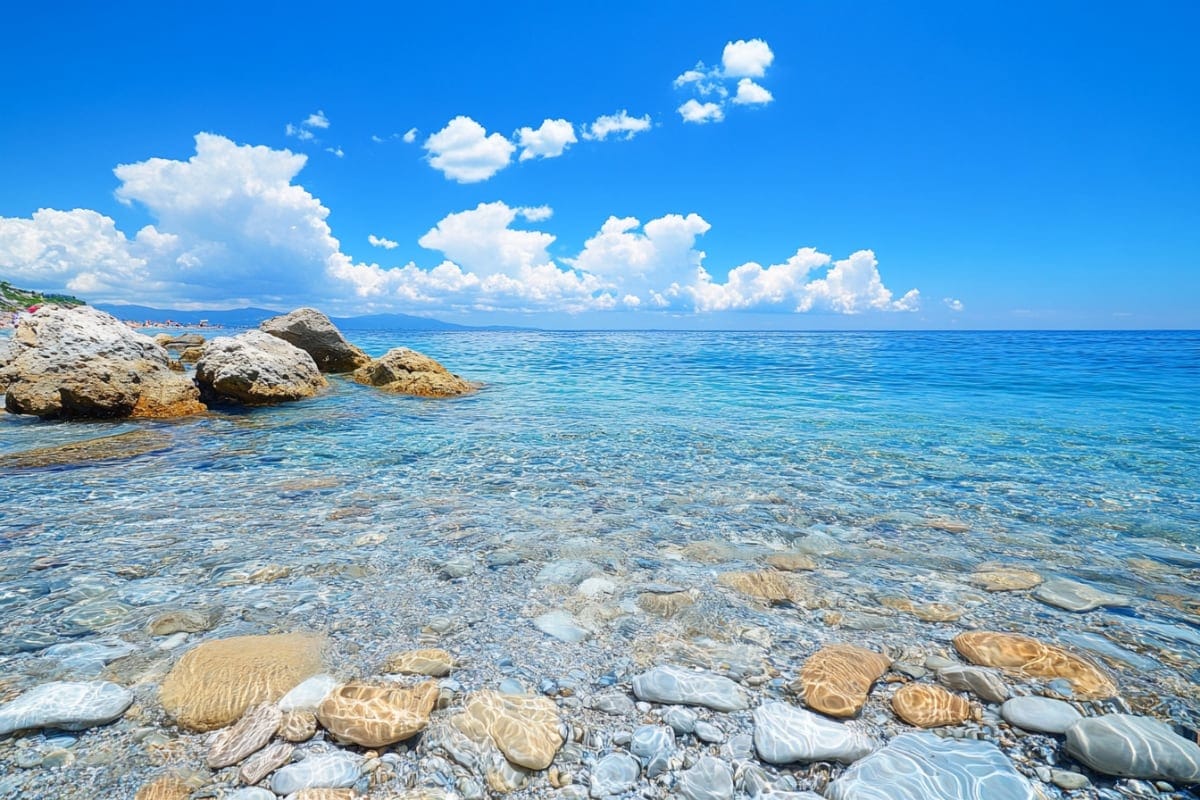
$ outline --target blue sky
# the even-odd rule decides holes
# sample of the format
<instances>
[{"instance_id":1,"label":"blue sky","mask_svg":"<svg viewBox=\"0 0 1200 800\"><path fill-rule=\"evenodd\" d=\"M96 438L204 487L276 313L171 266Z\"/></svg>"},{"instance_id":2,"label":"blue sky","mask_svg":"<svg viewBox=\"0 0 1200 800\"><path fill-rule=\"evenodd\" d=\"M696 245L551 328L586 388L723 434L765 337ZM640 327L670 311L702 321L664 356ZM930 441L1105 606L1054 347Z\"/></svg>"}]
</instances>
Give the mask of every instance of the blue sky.
<instances>
[{"instance_id":1,"label":"blue sky","mask_svg":"<svg viewBox=\"0 0 1200 800\"><path fill-rule=\"evenodd\" d=\"M573 327L840 328L1200 327L1200 49L1193 46L1200 13L1193 3L962 3L594 4L469 4L419 9L296 3L246 8L220 1L200 7L133 3L10 9L7 28L18 33L0 54L0 276L19 285L166 307L315 306L340 314L398 311L457 321Z\"/></svg>"}]
</instances>

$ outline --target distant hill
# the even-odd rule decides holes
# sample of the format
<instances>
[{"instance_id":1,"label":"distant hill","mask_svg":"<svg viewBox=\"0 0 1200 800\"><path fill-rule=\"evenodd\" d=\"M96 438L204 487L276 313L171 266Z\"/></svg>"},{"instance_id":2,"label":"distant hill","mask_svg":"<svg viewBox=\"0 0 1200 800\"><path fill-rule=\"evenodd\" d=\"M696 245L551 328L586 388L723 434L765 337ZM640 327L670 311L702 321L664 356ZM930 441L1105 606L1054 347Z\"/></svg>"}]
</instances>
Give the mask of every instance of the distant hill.
<instances>
[{"instance_id":1,"label":"distant hill","mask_svg":"<svg viewBox=\"0 0 1200 800\"><path fill-rule=\"evenodd\" d=\"M35 291L16 288L6 281L0 281L0 312L9 312L17 310L23 310L33 305L53 304L70 306L83 305L84 301L69 295L57 294L45 294Z\"/></svg>"},{"instance_id":2,"label":"distant hill","mask_svg":"<svg viewBox=\"0 0 1200 800\"><path fill-rule=\"evenodd\" d=\"M251 307L228 310L207 310L189 311L170 309L161 309L137 305L97 304L96 308L124 320L140 322L163 322L172 321L185 326L196 326L203 320L209 325L228 327L257 327L263 320L286 312ZM439 320L402 314L378 314L356 317L341 317L331 319L341 330L470 330L474 327L444 322Z\"/></svg>"}]
</instances>

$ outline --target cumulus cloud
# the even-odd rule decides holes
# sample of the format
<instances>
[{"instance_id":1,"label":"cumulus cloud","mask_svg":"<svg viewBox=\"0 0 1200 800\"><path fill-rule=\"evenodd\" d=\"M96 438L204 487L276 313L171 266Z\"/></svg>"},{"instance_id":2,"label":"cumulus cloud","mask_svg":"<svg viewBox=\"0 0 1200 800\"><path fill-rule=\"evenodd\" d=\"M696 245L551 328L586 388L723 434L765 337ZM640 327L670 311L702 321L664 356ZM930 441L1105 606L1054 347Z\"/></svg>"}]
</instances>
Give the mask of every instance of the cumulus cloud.
<instances>
[{"instance_id":1,"label":"cumulus cloud","mask_svg":"<svg viewBox=\"0 0 1200 800\"><path fill-rule=\"evenodd\" d=\"M625 109L611 115L602 115L589 125L585 126L582 135L584 139L602 141L611 135L628 140L640 133L650 129L652 123L649 114L639 117L631 117Z\"/></svg>"},{"instance_id":2,"label":"cumulus cloud","mask_svg":"<svg viewBox=\"0 0 1200 800\"><path fill-rule=\"evenodd\" d=\"M726 77L735 78L761 78L774 60L774 55L771 49L763 39L730 41L726 44L722 55L723 72Z\"/></svg>"},{"instance_id":3,"label":"cumulus cloud","mask_svg":"<svg viewBox=\"0 0 1200 800\"><path fill-rule=\"evenodd\" d=\"M285 127L285 135L297 138L303 141L313 140L315 138L312 132L302 127L288 123Z\"/></svg>"},{"instance_id":4,"label":"cumulus cloud","mask_svg":"<svg viewBox=\"0 0 1200 800\"><path fill-rule=\"evenodd\" d=\"M749 78L743 78L738 81L737 91L731 102L741 105L760 105L770 103L773 99L772 93Z\"/></svg>"},{"instance_id":5,"label":"cumulus cloud","mask_svg":"<svg viewBox=\"0 0 1200 800\"><path fill-rule=\"evenodd\" d=\"M323 110L319 110L308 116L302 124L307 127L311 128L326 129L330 128L330 123Z\"/></svg>"},{"instance_id":6,"label":"cumulus cloud","mask_svg":"<svg viewBox=\"0 0 1200 800\"><path fill-rule=\"evenodd\" d=\"M344 158L344 152L340 146L336 147L329 147L325 149L325 151L332 154L338 158Z\"/></svg>"},{"instance_id":7,"label":"cumulus cloud","mask_svg":"<svg viewBox=\"0 0 1200 800\"><path fill-rule=\"evenodd\" d=\"M403 142L410 144L415 142L419 131L415 126L404 133L402 137Z\"/></svg>"},{"instance_id":8,"label":"cumulus cloud","mask_svg":"<svg viewBox=\"0 0 1200 800\"><path fill-rule=\"evenodd\" d=\"M635 217L609 216L572 259L550 255L557 237L539 228L554 212L547 206L510 206L498 200L446 215L419 239L419 245L439 253L432 267L354 263L341 249L326 221L330 211L295 180L307 160L301 153L236 144L223 136L197 134L195 155L185 161L157 158L116 167L118 201L148 212L154 221L128 237L112 219L95 211L41 209L28 218L0 218L0 261L7 277L38 289L75 291L93 301L118 300L187 307L253 304L279 308L317 303L332 311L481 309L577 311L618 308L713 312L742 310L821 311L842 314L915 310L920 296L915 289L898 298L883 284L873 252L863 249L840 261L806 247L783 263L764 267L751 262L732 269L723 281L711 276L697 242L711 227L700 214L666 214L643 223ZM371 233L368 243L389 252L400 243Z\"/></svg>"},{"instance_id":9,"label":"cumulus cloud","mask_svg":"<svg viewBox=\"0 0 1200 800\"><path fill-rule=\"evenodd\" d=\"M573 124L565 119L550 119L546 118L539 128L522 127L516 133L517 145L522 148L518 161L525 161L536 157L543 158L554 158L562 155L567 147L577 142Z\"/></svg>"},{"instance_id":10,"label":"cumulus cloud","mask_svg":"<svg viewBox=\"0 0 1200 800\"><path fill-rule=\"evenodd\" d=\"M690 99L676 109L685 122L700 124L712 122L721 122L724 118L724 113L721 106L711 102L701 103L694 99Z\"/></svg>"},{"instance_id":11,"label":"cumulus cloud","mask_svg":"<svg viewBox=\"0 0 1200 800\"><path fill-rule=\"evenodd\" d=\"M399 246L399 242L382 237L378 237L371 233L368 237L368 241L370 245L383 248L389 250L395 249Z\"/></svg>"},{"instance_id":12,"label":"cumulus cloud","mask_svg":"<svg viewBox=\"0 0 1200 800\"><path fill-rule=\"evenodd\" d=\"M429 156L429 163L447 177L461 183L473 183L487 180L509 164L515 146L499 133L488 135L485 128L470 117L458 116L452 120L441 130L429 137L423 145Z\"/></svg>"},{"instance_id":13,"label":"cumulus cloud","mask_svg":"<svg viewBox=\"0 0 1200 800\"><path fill-rule=\"evenodd\" d=\"M964 305L960 300L953 298L947 297L943 299L944 304L951 310L955 312L960 312L964 310Z\"/></svg>"}]
</instances>

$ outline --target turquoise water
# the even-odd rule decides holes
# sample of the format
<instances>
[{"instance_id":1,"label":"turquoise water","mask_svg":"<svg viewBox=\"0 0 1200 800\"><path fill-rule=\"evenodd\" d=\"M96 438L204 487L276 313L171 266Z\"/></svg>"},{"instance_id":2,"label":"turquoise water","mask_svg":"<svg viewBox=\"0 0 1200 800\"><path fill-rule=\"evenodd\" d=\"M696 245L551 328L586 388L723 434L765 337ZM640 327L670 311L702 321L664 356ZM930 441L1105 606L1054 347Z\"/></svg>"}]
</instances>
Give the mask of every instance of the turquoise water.
<instances>
[{"instance_id":1,"label":"turquoise water","mask_svg":"<svg viewBox=\"0 0 1200 800\"><path fill-rule=\"evenodd\" d=\"M376 333L350 336L374 356L401 344L424 352L486 387L470 397L439 401L388 395L334 376L327 393L306 402L166 422L56 423L0 414L0 455L129 431L151 431L162 441L145 455L47 468L4 468L0 481L0 692L12 693L55 678L113 677L156 714L155 686L180 651L197 641L246 633L310 629L329 636L339 674L371 675L396 648L436 642L463 659L454 676L466 687L491 686L504 674L532 685L571 674L607 686L632 667L715 647L720 659L768 660L787 676L821 643L846 641L948 654L954 634L973 628L1019 631L1087 652L1113 671L1129 704L1195 731L1200 720L1200 333ZM62 772L61 782L126 792L159 764L130 721L82 739L75 752L94 773ZM971 580L972 572L989 563L1033 569L1046 578L1067 577L1125 597L1129 604L1072 615L1022 592L984 593ZM767 606L739 599L717 581L722 572L761 568L765 555L792 547L815 555L819 569L804 573L805 598L790 606ZM164 608L223 609L216 628L174 642L149 635L145 624ZM583 558L615 586L613 597L588 600L542 575ZM649 586L691 590L697 612L666 620L642 613L634 600ZM565 607L592 632L584 644L557 643L534 627L539 614ZM138 653L110 664L43 656L46 646L72 640ZM896 599L952 604L963 616L948 622L921 621L896 612ZM19 771L6 779L18 796L58 796L59 788L32 791ZM0 747L0 773L18 756Z\"/></svg>"}]
</instances>

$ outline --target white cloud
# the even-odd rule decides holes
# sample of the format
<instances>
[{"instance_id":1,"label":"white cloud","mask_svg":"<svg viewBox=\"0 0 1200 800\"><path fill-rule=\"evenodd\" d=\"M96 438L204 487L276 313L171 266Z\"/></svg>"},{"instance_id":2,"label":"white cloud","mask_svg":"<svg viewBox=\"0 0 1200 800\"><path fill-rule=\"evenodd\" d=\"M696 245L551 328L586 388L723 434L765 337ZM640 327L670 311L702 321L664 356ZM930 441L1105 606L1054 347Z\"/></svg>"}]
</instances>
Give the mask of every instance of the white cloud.
<instances>
[{"instance_id":1,"label":"white cloud","mask_svg":"<svg viewBox=\"0 0 1200 800\"><path fill-rule=\"evenodd\" d=\"M404 133L402 137L403 142L410 144L414 143L418 134L418 129L414 126Z\"/></svg>"},{"instance_id":2,"label":"white cloud","mask_svg":"<svg viewBox=\"0 0 1200 800\"><path fill-rule=\"evenodd\" d=\"M382 138L377 135L373 134L371 137L371 141L375 143L385 143L385 139Z\"/></svg>"},{"instance_id":3,"label":"white cloud","mask_svg":"<svg viewBox=\"0 0 1200 800\"><path fill-rule=\"evenodd\" d=\"M604 277L619 285L638 290L664 287L681 280L688 280L702 262L705 253L694 249L696 238L711 229L709 223L696 213L686 215L670 214L647 222L643 228L635 217L608 217L599 232L585 242L584 248L576 258L563 260L577 269Z\"/></svg>"},{"instance_id":4,"label":"white cloud","mask_svg":"<svg viewBox=\"0 0 1200 800\"><path fill-rule=\"evenodd\" d=\"M724 118L724 113L721 106L712 102L701 103L694 99L690 99L676 109L685 122L700 124L712 122L721 122Z\"/></svg>"},{"instance_id":5,"label":"white cloud","mask_svg":"<svg viewBox=\"0 0 1200 800\"><path fill-rule=\"evenodd\" d=\"M632 138L637 134L650 129L652 120L648 114L641 117L631 117L625 109L611 115L602 115L589 125L584 127L582 133L583 139L603 141L610 135L619 136L627 140Z\"/></svg>"},{"instance_id":6,"label":"white cloud","mask_svg":"<svg viewBox=\"0 0 1200 800\"><path fill-rule=\"evenodd\" d=\"M944 304L951 310L955 312L960 312L964 310L964 305L960 300L953 298L947 297L943 299Z\"/></svg>"},{"instance_id":7,"label":"white cloud","mask_svg":"<svg viewBox=\"0 0 1200 800\"><path fill-rule=\"evenodd\" d=\"M553 209L547 205L532 207L522 207L517 209L518 214L528 221L533 222L543 221L550 218L553 214Z\"/></svg>"},{"instance_id":8,"label":"white cloud","mask_svg":"<svg viewBox=\"0 0 1200 800\"><path fill-rule=\"evenodd\" d=\"M774 58L774 54L766 42L761 39L729 41L723 51L722 58L723 72L726 77L733 78L747 77L751 78L762 77Z\"/></svg>"},{"instance_id":9,"label":"white cloud","mask_svg":"<svg viewBox=\"0 0 1200 800\"><path fill-rule=\"evenodd\" d=\"M301 127L288 123L285 127L285 134L290 137L295 137L302 141L314 140L314 134L310 131Z\"/></svg>"},{"instance_id":10,"label":"white cloud","mask_svg":"<svg viewBox=\"0 0 1200 800\"><path fill-rule=\"evenodd\" d=\"M324 149L328 152L332 154L338 158L344 158L344 152L340 146L336 147L329 147Z\"/></svg>"},{"instance_id":11,"label":"white cloud","mask_svg":"<svg viewBox=\"0 0 1200 800\"><path fill-rule=\"evenodd\" d=\"M327 129L331 126L322 109L318 111L308 116L302 124L306 127L310 128Z\"/></svg>"},{"instance_id":12,"label":"white cloud","mask_svg":"<svg viewBox=\"0 0 1200 800\"><path fill-rule=\"evenodd\" d=\"M561 156L567 147L577 142L574 127L571 122L564 119L545 119L539 128L522 127L515 134L518 146L523 148L518 160L523 161L537 157L550 158Z\"/></svg>"},{"instance_id":13,"label":"white cloud","mask_svg":"<svg viewBox=\"0 0 1200 800\"><path fill-rule=\"evenodd\" d=\"M472 183L486 180L508 165L516 147L499 133L487 134L484 127L469 117L460 115L449 122L446 127L429 137L423 147L429 154L429 163L447 177L461 183Z\"/></svg>"},{"instance_id":14,"label":"white cloud","mask_svg":"<svg viewBox=\"0 0 1200 800\"><path fill-rule=\"evenodd\" d=\"M382 237L378 237L371 233L368 237L368 241L370 245L383 248L389 250L395 249L399 246L399 242Z\"/></svg>"},{"instance_id":15,"label":"white cloud","mask_svg":"<svg viewBox=\"0 0 1200 800\"><path fill-rule=\"evenodd\" d=\"M422 247L441 251L452 261L482 275L492 275L523 267L550 262L547 247L556 240L553 235L536 231L515 230L510 227L522 210L510 207L503 202L479 203L476 208L448 215L417 241Z\"/></svg>"},{"instance_id":16,"label":"white cloud","mask_svg":"<svg viewBox=\"0 0 1200 800\"><path fill-rule=\"evenodd\" d=\"M758 105L770 103L773 99L772 94L749 78L743 78L738 81L737 92L731 102L742 105Z\"/></svg>"},{"instance_id":17,"label":"white cloud","mask_svg":"<svg viewBox=\"0 0 1200 800\"><path fill-rule=\"evenodd\" d=\"M855 314L870 310L913 311L918 307L919 293L913 289L896 301L892 301L892 292L883 285L874 253L870 250L861 250L852 254L849 258L835 262L824 278L812 281L805 286L805 292L797 305L797 311L807 311L813 308L825 309L844 314Z\"/></svg>"}]
</instances>

